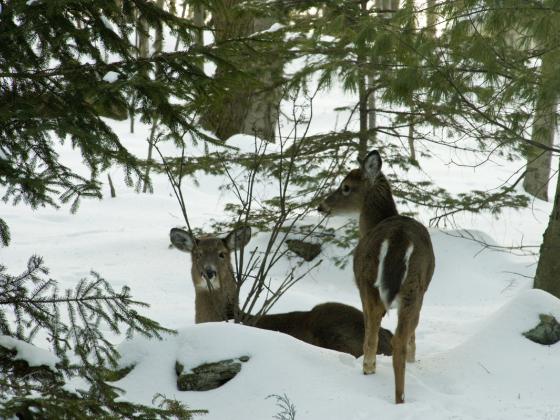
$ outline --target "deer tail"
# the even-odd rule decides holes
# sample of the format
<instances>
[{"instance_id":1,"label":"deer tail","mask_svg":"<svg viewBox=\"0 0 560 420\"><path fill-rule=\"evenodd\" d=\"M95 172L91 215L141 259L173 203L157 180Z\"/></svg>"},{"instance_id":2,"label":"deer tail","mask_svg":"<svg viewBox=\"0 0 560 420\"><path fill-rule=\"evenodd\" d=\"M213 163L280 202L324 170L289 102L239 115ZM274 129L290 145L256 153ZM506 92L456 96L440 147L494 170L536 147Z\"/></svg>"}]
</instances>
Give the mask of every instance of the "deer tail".
<instances>
[{"instance_id":1,"label":"deer tail","mask_svg":"<svg viewBox=\"0 0 560 420\"><path fill-rule=\"evenodd\" d=\"M404 238L391 237L383 240L379 249L378 266L377 278L374 284L379 291L380 297L386 309L390 309L403 283L407 278L410 259L414 250L414 245L408 240Z\"/></svg>"}]
</instances>

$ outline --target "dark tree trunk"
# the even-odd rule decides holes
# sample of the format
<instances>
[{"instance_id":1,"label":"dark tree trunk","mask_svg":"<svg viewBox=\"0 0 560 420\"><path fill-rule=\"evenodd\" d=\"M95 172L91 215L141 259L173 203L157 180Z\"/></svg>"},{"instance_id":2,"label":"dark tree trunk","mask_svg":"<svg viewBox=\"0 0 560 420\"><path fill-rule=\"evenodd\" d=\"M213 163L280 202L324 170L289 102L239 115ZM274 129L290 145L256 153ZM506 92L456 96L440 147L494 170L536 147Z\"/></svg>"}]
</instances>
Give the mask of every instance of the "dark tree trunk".
<instances>
[{"instance_id":1,"label":"dark tree trunk","mask_svg":"<svg viewBox=\"0 0 560 420\"><path fill-rule=\"evenodd\" d=\"M282 77L284 63L280 60L263 59L254 54L251 60L234 56L225 58L250 76L241 81L229 65L217 64L216 78L224 80L230 79L234 81L229 88L227 95L209 99L210 105L202 117L201 122L204 127L214 132L217 137L224 140L235 134L244 134L255 135L267 141L274 141L281 97L281 92L276 86ZM228 40L245 37L251 34L268 29L275 21L271 18L254 18L246 14L235 13L231 11L240 0L224 0L219 10L214 10L212 19L215 30L215 37L218 44Z\"/></svg>"},{"instance_id":2,"label":"dark tree trunk","mask_svg":"<svg viewBox=\"0 0 560 420\"><path fill-rule=\"evenodd\" d=\"M114 185L111 178L110 174L108 174L108 181L110 189L110 194L112 198L114 198L116 197L116 193Z\"/></svg>"},{"instance_id":3,"label":"dark tree trunk","mask_svg":"<svg viewBox=\"0 0 560 420\"><path fill-rule=\"evenodd\" d=\"M374 145L377 139L376 130L377 117L376 119L376 109L375 82L375 77L373 67L367 77L368 99L367 103L368 109L368 129L370 132L371 143Z\"/></svg>"},{"instance_id":4,"label":"dark tree trunk","mask_svg":"<svg viewBox=\"0 0 560 420\"><path fill-rule=\"evenodd\" d=\"M524 189L530 194L542 200L548 201L548 188L551 165L551 152L534 146L527 147L527 171L523 183ZM556 122L557 95L542 87L540 94L536 104L535 119L531 136L532 140L545 146L549 147L553 146ZM541 70L542 76L541 85L545 85L549 77L553 77L556 65L553 58L550 53L543 55L542 59Z\"/></svg>"},{"instance_id":5,"label":"dark tree trunk","mask_svg":"<svg viewBox=\"0 0 560 420\"><path fill-rule=\"evenodd\" d=\"M543 236L543 242L540 249L540 256L534 281L534 287L540 289L544 290L560 298L560 205L560 174L558 173L556 190L553 208L546 231Z\"/></svg>"}]
</instances>

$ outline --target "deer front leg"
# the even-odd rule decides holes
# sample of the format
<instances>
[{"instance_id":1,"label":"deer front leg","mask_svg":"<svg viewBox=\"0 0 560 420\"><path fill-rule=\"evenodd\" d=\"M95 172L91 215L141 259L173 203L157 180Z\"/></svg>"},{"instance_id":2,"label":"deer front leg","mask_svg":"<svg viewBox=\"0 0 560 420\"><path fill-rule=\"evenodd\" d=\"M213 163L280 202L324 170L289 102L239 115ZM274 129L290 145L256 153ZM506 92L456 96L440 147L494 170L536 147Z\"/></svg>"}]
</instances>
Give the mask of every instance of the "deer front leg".
<instances>
[{"instance_id":1,"label":"deer front leg","mask_svg":"<svg viewBox=\"0 0 560 420\"><path fill-rule=\"evenodd\" d=\"M367 315L367 319L365 325L364 350L363 370L364 374L371 374L375 373L376 367L376 356L377 352L379 331L382 318L385 312L385 311L382 305L368 304Z\"/></svg>"}]
</instances>

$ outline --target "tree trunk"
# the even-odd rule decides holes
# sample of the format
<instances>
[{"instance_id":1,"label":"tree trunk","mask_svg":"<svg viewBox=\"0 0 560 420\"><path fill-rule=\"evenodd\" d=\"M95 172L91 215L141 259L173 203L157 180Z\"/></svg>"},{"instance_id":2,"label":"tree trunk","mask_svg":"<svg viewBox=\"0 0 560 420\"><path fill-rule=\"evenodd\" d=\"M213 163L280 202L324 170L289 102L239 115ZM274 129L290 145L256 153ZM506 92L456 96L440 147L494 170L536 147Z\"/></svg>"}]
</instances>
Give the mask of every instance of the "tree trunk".
<instances>
[{"instance_id":1,"label":"tree trunk","mask_svg":"<svg viewBox=\"0 0 560 420\"><path fill-rule=\"evenodd\" d=\"M205 13L204 6L200 5L194 6L193 19L193 23L198 27L196 31L195 38L195 44L201 46L204 44L203 35L204 31L203 29L205 18Z\"/></svg>"},{"instance_id":2,"label":"tree trunk","mask_svg":"<svg viewBox=\"0 0 560 420\"><path fill-rule=\"evenodd\" d=\"M138 52L139 57L148 57L149 53L149 29L146 19L139 15L139 19L137 25L138 47L139 51Z\"/></svg>"},{"instance_id":3,"label":"tree trunk","mask_svg":"<svg viewBox=\"0 0 560 420\"><path fill-rule=\"evenodd\" d=\"M232 56L225 59L244 72L253 76L239 81L239 74L231 70L231 66L218 63L215 75L216 79L234 79L233 85L229 87L227 95L209 99L210 105L202 117L201 122L204 127L214 132L217 137L224 140L236 134L247 134L257 136L268 141L274 141L282 91L275 87L282 78L284 64L281 60L262 59L254 55L251 61L246 56L243 58ZM268 29L274 22L273 18L266 17L254 18L246 14L233 14L232 9L240 0L224 0L221 9L213 11L213 21L217 44L228 40L245 37L251 34Z\"/></svg>"},{"instance_id":4,"label":"tree trunk","mask_svg":"<svg viewBox=\"0 0 560 420\"><path fill-rule=\"evenodd\" d=\"M114 198L116 197L116 193L113 182L112 181L110 174L108 174L108 181L110 189L110 194L112 198Z\"/></svg>"},{"instance_id":5,"label":"tree trunk","mask_svg":"<svg viewBox=\"0 0 560 420\"><path fill-rule=\"evenodd\" d=\"M193 10L189 10L189 17L196 28L194 30L194 45L199 46L203 46L204 44L203 33L204 35L205 14L205 10L203 5L198 4L191 6ZM184 0L181 13L181 18L185 17L187 6L187 1ZM178 34L176 41L174 50L177 51L179 47L180 42L180 38ZM202 67L203 65L202 59L198 65Z\"/></svg>"},{"instance_id":6,"label":"tree trunk","mask_svg":"<svg viewBox=\"0 0 560 420\"><path fill-rule=\"evenodd\" d=\"M249 102L249 108L241 129L242 133L254 134L268 141L274 141L276 133L276 127L279 114L279 108L282 92L279 88L271 89L265 87L270 87L282 77L283 71L284 63L280 62L276 62L271 65L268 70L262 73L261 83L263 84L264 91L260 93L253 93ZM270 28L276 21L271 18L256 18L253 24L253 32L259 32Z\"/></svg>"},{"instance_id":7,"label":"tree trunk","mask_svg":"<svg viewBox=\"0 0 560 420\"><path fill-rule=\"evenodd\" d=\"M162 52L163 48L163 28L160 24L156 29L154 44L154 54L159 54ZM156 0L156 4L160 9L164 9L165 0ZM156 68L156 77L158 77L158 73L161 73L160 69Z\"/></svg>"},{"instance_id":8,"label":"tree trunk","mask_svg":"<svg viewBox=\"0 0 560 420\"><path fill-rule=\"evenodd\" d=\"M554 77L553 74L555 66L554 57L549 53L543 55L541 67L542 78L541 83L542 88L536 104L535 117L532 133L532 140L545 146L549 147L553 146L556 123L557 96L544 87L549 77ZM530 145L527 149L527 171L523 183L524 189L530 194L542 200L548 201L548 189L551 161L551 152Z\"/></svg>"},{"instance_id":9,"label":"tree trunk","mask_svg":"<svg viewBox=\"0 0 560 420\"><path fill-rule=\"evenodd\" d=\"M534 282L534 288L542 289L560 298L560 204L560 172L557 176L557 183L553 208L546 231L543 236L543 242L540 249L540 255L535 277Z\"/></svg>"},{"instance_id":10,"label":"tree trunk","mask_svg":"<svg viewBox=\"0 0 560 420\"><path fill-rule=\"evenodd\" d=\"M377 138L376 125L376 100L375 95L374 82L375 78L373 72L375 71L372 69L370 73L367 77L367 85L369 94L367 103L368 111L368 127L372 144L376 142Z\"/></svg>"},{"instance_id":11,"label":"tree trunk","mask_svg":"<svg viewBox=\"0 0 560 420\"><path fill-rule=\"evenodd\" d=\"M398 10L399 6L399 0L375 0L375 6L378 11L383 17L387 18L391 18L396 10Z\"/></svg>"},{"instance_id":12,"label":"tree trunk","mask_svg":"<svg viewBox=\"0 0 560 420\"><path fill-rule=\"evenodd\" d=\"M427 0L426 17L426 32L432 37L436 37L436 27L437 17L435 12L436 0Z\"/></svg>"},{"instance_id":13,"label":"tree trunk","mask_svg":"<svg viewBox=\"0 0 560 420\"><path fill-rule=\"evenodd\" d=\"M417 165L418 163L416 156L414 140L415 126L413 121L411 119L408 132L408 143L409 147L410 159L411 163Z\"/></svg>"},{"instance_id":14,"label":"tree trunk","mask_svg":"<svg viewBox=\"0 0 560 420\"><path fill-rule=\"evenodd\" d=\"M145 170L144 177L143 193L147 193L149 188L149 178L152 161L153 151L155 138L155 134L157 127L158 123L158 119L154 116L152 123L152 127L149 139L148 140L148 153ZM163 47L163 28L161 25L157 27L155 36L154 45L154 54L161 54ZM156 5L163 9L164 5L164 0L157 0ZM161 70L156 66L156 78L160 77Z\"/></svg>"},{"instance_id":15,"label":"tree trunk","mask_svg":"<svg viewBox=\"0 0 560 420\"><path fill-rule=\"evenodd\" d=\"M187 0L184 0L182 5L181 18L184 18L185 16L186 11L187 7ZM180 42L180 39L179 34L176 39L176 41L174 49L176 51L178 50ZM197 23L193 21L195 24Z\"/></svg>"},{"instance_id":16,"label":"tree trunk","mask_svg":"<svg viewBox=\"0 0 560 420\"><path fill-rule=\"evenodd\" d=\"M136 21L135 42L138 49L137 54L138 57L148 57L149 53L149 28L146 20L140 15L138 10L135 8ZM130 122L130 132L134 133L136 99L133 94L130 104L129 108Z\"/></svg>"},{"instance_id":17,"label":"tree trunk","mask_svg":"<svg viewBox=\"0 0 560 420\"><path fill-rule=\"evenodd\" d=\"M360 45L357 50L358 84L358 93L359 131L358 138L359 142L358 147L358 157L360 160L366 157L368 150L368 121L370 117L368 110L368 91L367 86L370 74L369 75L368 67L369 67L367 58L361 50L366 46ZM362 14L367 14L367 0L361 0L360 5Z\"/></svg>"},{"instance_id":18,"label":"tree trunk","mask_svg":"<svg viewBox=\"0 0 560 420\"><path fill-rule=\"evenodd\" d=\"M363 159L367 155L368 147L368 102L366 86L366 77L364 73L360 75L358 90L359 96L359 138L358 155L359 159ZM365 67L366 63L363 63L359 61L358 66Z\"/></svg>"}]
</instances>

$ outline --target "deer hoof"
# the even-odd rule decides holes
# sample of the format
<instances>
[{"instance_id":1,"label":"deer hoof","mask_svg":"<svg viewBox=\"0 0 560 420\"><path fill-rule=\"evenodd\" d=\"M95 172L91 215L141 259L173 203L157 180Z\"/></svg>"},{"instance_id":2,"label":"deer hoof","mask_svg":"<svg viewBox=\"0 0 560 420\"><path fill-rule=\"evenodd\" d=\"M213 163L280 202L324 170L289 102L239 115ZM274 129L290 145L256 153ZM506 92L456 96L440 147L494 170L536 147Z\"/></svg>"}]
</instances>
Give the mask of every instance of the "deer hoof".
<instances>
[{"instance_id":1,"label":"deer hoof","mask_svg":"<svg viewBox=\"0 0 560 420\"><path fill-rule=\"evenodd\" d=\"M363 372L365 375L374 374L376 369L376 363L374 362L368 363L364 362L363 367Z\"/></svg>"}]
</instances>

